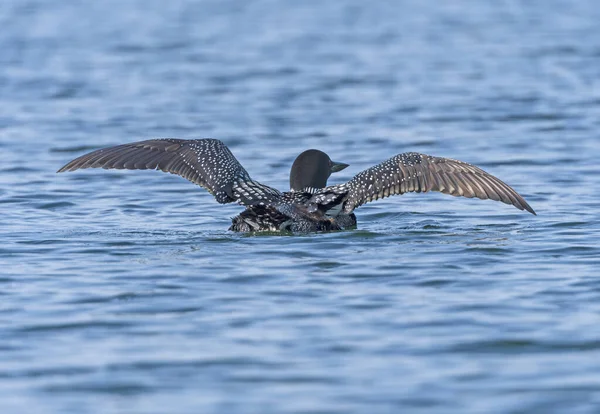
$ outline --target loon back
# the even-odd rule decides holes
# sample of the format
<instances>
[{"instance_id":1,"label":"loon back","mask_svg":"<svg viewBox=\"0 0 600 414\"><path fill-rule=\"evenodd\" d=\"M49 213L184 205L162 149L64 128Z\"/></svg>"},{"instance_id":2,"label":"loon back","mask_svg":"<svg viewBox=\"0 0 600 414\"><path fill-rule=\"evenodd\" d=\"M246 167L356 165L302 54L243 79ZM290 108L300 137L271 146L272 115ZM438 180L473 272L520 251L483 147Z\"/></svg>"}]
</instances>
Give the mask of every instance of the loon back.
<instances>
[{"instance_id":1,"label":"loon back","mask_svg":"<svg viewBox=\"0 0 600 414\"><path fill-rule=\"evenodd\" d=\"M252 179L228 148L221 141L214 139L185 140L168 138L142 141L97 150L76 158L61 168L58 172L89 168L144 170L153 169L175 174L207 189L219 203L237 203L246 207L245 211L233 220L232 231L273 231L281 230L304 231L324 231L351 228L356 224L354 209L368 202L393 195L414 192L436 191L451 195L500 201L531 213L536 214L526 201L512 188L494 176L473 165L460 161L410 152L397 155L375 166L363 171L346 183L324 187L331 173L347 168L347 164L333 162L325 153L315 150L306 151L295 160L290 176L291 192L282 192Z\"/></svg>"}]
</instances>

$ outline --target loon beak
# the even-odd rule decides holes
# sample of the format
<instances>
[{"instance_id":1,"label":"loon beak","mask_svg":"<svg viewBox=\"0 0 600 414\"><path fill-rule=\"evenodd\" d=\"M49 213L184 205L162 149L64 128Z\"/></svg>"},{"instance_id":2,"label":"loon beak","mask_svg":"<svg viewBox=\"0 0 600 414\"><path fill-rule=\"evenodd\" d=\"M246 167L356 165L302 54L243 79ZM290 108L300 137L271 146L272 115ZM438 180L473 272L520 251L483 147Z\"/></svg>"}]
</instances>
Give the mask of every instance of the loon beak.
<instances>
[{"instance_id":1,"label":"loon beak","mask_svg":"<svg viewBox=\"0 0 600 414\"><path fill-rule=\"evenodd\" d=\"M347 164L339 162L331 161L331 165L330 169L332 173L338 172L344 169L350 165L348 164Z\"/></svg>"}]
</instances>

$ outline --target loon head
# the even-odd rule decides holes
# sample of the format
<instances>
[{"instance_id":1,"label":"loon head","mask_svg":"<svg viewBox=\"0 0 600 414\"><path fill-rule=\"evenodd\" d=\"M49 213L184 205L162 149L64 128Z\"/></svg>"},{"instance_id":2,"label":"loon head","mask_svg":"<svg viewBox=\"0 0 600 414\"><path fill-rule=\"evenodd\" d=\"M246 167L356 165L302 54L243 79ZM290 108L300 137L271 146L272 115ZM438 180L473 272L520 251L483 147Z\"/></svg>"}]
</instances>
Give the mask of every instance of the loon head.
<instances>
[{"instance_id":1,"label":"loon head","mask_svg":"<svg viewBox=\"0 0 600 414\"><path fill-rule=\"evenodd\" d=\"M291 190L298 191L308 188L324 188L327 184L327 180L332 173L340 171L347 167L348 164L332 161L326 153L314 149L310 149L300 154L293 163L290 174L290 186Z\"/></svg>"}]
</instances>

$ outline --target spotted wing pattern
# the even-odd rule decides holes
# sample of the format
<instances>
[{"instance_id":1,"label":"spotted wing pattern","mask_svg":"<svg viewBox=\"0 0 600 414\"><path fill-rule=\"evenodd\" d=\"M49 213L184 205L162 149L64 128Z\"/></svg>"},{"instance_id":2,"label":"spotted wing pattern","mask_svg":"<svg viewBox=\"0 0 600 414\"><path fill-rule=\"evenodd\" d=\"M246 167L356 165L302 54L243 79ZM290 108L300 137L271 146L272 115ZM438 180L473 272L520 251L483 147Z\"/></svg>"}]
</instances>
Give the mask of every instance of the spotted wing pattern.
<instances>
[{"instance_id":1,"label":"spotted wing pattern","mask_svg":"<svg viewBox=\"0 0 600 414\"><path fill-rule=\"evenodd\" d=\"M154 169L178 175L207 189L219 203L237 202L244 205L261 204L275 200L281 196L279 191L253 180L224 143L215 139L184 140L167 138L168 139L155 139L125 144L97 150L76 158L61 168L58 172L71 171L87 168L122 169L139 170Z\"/></svg>"},{"instance_id":2,"label":"spotted wing pattern","mask_svg":"<svg viewBox=\"0 0 600 414\"><path fill-rule=\"evenodd\" d=\"M394 195L410 192L421 192L436 191L455 196L461 196L469 198L490 199L512 205L521 210L526 210L535 215L534 211L524 199L516 191L496 177L473 165L461 161L410 152L397 155L356 175L353 179L346 183L335 186L326 187L321 193L314 196L310 201L316 205L330 205L343 194L344 211L348 213L365 203Z\"/></svg>"}]
</instances>

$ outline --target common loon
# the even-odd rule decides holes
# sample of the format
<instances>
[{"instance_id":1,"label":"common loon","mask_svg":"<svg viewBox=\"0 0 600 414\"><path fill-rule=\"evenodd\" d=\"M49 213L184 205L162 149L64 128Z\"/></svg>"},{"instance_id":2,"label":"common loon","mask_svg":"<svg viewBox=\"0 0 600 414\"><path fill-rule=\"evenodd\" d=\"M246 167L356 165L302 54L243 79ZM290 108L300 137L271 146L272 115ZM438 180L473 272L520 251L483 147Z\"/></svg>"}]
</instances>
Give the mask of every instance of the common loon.
<instances>
[{"instance_id":1,"label":"common loon","mask_svg":"<svg viewBox=\"0 0 600 414\"><path fill-rule=\"evenodd\" d=\"M473 165L461 161L411 152L399 154L358 174L347 183L326 186L331 173L347 168L347 164L332 161L328 155L318 150L308 150L299 155L293 163L290 174L290 191L282 192L253 180L224 143L216 139L204 139L188 140L167 138L146 140L97 150L76 158L61 168L58 172L89 168L144 170L154 169L178 175L205 188L222 204L236 202L247 208L232 220L230 230L239 232L260 231L281 231L304 232L350 229L356 227L355 209L368 202L403 193L436 191L451 195L499 201L536 214L523 197L502 181Z\"/></svg>"}]
</instances>

